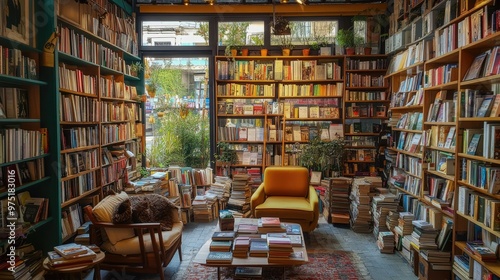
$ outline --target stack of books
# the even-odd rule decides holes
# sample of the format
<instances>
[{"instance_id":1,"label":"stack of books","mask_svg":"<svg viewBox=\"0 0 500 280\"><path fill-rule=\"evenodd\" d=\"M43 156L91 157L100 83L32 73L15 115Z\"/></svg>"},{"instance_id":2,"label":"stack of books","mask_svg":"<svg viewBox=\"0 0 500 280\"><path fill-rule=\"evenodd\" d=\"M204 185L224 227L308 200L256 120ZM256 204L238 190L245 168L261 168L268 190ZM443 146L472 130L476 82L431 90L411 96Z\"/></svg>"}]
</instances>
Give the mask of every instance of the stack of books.
<instances>
[{"instance_id":1,"label":"stack of books","mask_svg":"<svg viewBox=\"0 0 500 280\"><path fill-rule=\"evenodd\" d=\"M383 231L379 233L377 241L377 245L381 253L394 253L394 245L395 241L394 238L394 234L390 231Z\"/></svg>"},{"instance_id":2,"label":"stack of books","mask_svg":"<svg viewBox=\"0 0 500 280\"><path fill-rule=\"evenodd\" d=\"M206 259L206 263L209 264L228 264L232 263L232 261L233 257L232 252L224 252L210 251Z\"/></svg>"},{"instance_id":3,"label":"stack of books","mask_svg":"<svg viewBox=\"0 0 500 280\"><path fill-rule=\"evenodd\" d=\"M250 209L250 203L251 191L249 183L250 176L247 174L234 174L233 177L231 195L228 201L227 206L228 209L237 211L241 213L245 216L249 213Z\"/></svg>"},{"instance_id":4,"label":"stack of books","mask_svg":"<svg viewBox=\"0 0 500 280\"><path fill-rule=\"evenodd\" d=\"M250 246L250 238L246 236L239 236L235 238L233 248L233 255L234 257L243 258L247 258Z\"/></svg>"},{"instance_id":5,"label":"stack of books","mask_svg":"<svg viewBox=\"0 0 500 280\"><path fill-rule=\"evenodd\" d=\"M269 247L267 243L267 238L253 238L251 239L250 240L250 246L249 255L252 257L268 257Z\"/></svg>"},{"instance_id":6,"label":"stack of books","mask_svg":"<svg viewBox=\"0 0 500 280\"><path fill-rule=\"evenodd\" d=\"M258 232L260 233L281 232L285 232L286 230L281 224L280 219L277 217L261 217L258 222Z\"/></svg>"},{"instance_id":7,"label":"stack of books","mask_svg":"<svg viewBox=\"0 0 500 280\"><path fill-rule=\"evenodd\" d=\"M351 220L350 221L350 225L352 230L359 233L370 233L373 228L373 222L372 217L370 213L371 193L371 184L363 177L354 179L350 195L351 202L350 213Z\"/></svg>"},{"instance_id":8,"label":"stack of books","mask_svg":"<svg viewBox=\"0 0 500 280\"><path fill-rule=\"evenodd\" d=\"M389 229L386 225L386 217L390 211L396 212L398 207L399 202L398 197L390 193L385 194L381 194L372 198L372 210L373 215L374 227L373 232L375 237L378 237L379 232L389 231Z\"/></svg>"},{"instance_id":9,"label":"stack of books","mask_svg":"<svg viewBox=\"0 0 500 280\"><path fill-rule=\"evenodd\" d=\"M235 271L235 275L234 280L241 279L262 279L262 267L236 267Z\"/></svg>"},{"instance_id":10,"label":"stack of books","mask_svg":"<svg viewBox=\"0 0 500 280\"><path fill-rule=\"evenodd\" d=\"M210 251L226 252L231 251L232 245L233 242L229 240L222 240L224 241L218 240L212 240L209 247Z\"/></svg>"},{"instance_id":11,"label":"stack of books","mask_svg":"<svg viewBox=\"0 0 500 280\"><path fill-rule=\"evenodd\" d=\"M279 237L267 236L267 243L269 248L268 259L268 263L281 263L289 261L292 253L294 252L290 238L286 237Z\"/></svg>"},{"instance_id":12,"label":"stack of books","mask_svg":"<svg viewBox=\"0 0 500 280\"><path fill-rule=\"evenodd\" d=\"M434 229L434 227L429 223L423 220L415 220L412 222L414 227L411 235L414 239L413 242L415 243L416 247L420 249L420 250L424 249L428 249L435 250L437 249L436 239L440 231Z\"/></svg>"},{"instance_id":13,"label":"stack of books","mask_svg":"<svg viewBox=\"0 0 500 280\"><path fill-rule=\"evenodd\" d=\"M14 259L10 259L15 263L15 268L12 272L10 262L4 259L0 265L0 279L22 279L39 280L43 280L45 272L42 267L43 257L43 252L40 250L36 250L32 244L24 244L26 245L16 246L16 255Z\"/></svg>"},{"instance_id":14,"label":"stack of books","mask_svg":"<svg viewBox=\"0 0 500 280\"><path fill-rule=\"evenodd\" d=\"M327 197L330 199L329 204L331 217L327 217L332 220L330 221L333 223L349 224L350 217L349 210L350 203L349 194L351 187L352 182L352 178L342 177L338 177L336 178L331 178L330 186L327 189Z\"/></svg>"},{"instance_id":15,"label":"stack of books","mask_svg":"<svg viewBox=\"0 0 500 280\"><path fill-rule=\"evenodd\" d=\"M53 268L62 267L69 267L80 266L92 263L96 256L94 250L86 246L74 243L69 243L60 245L54 247L54 251L49 251L48 254L49 263Z\"/></svg>"}]
</instances>

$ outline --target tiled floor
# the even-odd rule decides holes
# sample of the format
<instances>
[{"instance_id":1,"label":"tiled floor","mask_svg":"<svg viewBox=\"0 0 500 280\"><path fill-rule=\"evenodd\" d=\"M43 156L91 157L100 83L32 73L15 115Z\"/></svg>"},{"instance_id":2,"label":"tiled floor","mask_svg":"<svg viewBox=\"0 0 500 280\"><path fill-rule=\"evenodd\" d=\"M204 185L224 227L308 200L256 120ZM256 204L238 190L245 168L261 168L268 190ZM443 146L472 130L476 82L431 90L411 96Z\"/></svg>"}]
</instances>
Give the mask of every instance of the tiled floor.
<instances>
[{"instance_id":1,"label":"tiled floor","mask_svg":"<svg viewBox=\"0 0 500 280\"><path fill-rule=\"evenodd\" d=\"M381 254L376 246L374 234L362 234L356 233L347 228L340 227L336 227L330 224L323 224L307 237L312 244L323 244L332 248L336 249L356 252L364 264L367 270L366 274L368 279L379 280L410 280L417 279L407 262L398 254ZM210 223L190 223L186 225L183 234L183 243L182 247L183 261L180 262L177 253L165 270L166 279L179 280L184 279L176 272L185 270L200 248L211 236L217 223L215 221ZM146 279L155 280L160 278L154 275L137 275L136 279ZM109 273L102 271L103 279L111 279L122 280L118 277L110 277ZM321 224L326 222L321 218ZM92 279L90 274L87 279ZM122 279L128 279L123 276Z\"/></svg>"}]
</instances>

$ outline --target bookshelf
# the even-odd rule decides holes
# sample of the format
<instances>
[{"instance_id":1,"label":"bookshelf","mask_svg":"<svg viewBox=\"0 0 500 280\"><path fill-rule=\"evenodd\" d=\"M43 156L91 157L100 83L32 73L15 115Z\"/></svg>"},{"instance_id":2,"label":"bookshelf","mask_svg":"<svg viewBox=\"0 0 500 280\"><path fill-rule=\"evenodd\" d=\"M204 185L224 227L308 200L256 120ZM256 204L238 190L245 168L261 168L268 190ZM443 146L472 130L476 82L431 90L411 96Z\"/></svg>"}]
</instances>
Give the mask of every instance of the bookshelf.
<instances>
[{"instance_id":1,"label":"bookshelf","mask_svg":"<svg viewBox=\"0 0 500 280\"><path fill-rule=\"evenodd\" d=\"M344 56L268 56L264 57L252 56L246 57L242 56L234 57L216 56L215 61L216 66L217 130L216 139L230 144L231 148L237 151L238 161L230 166L232 170L259 169L261 173L265 167L272 165L299 165L298 157L302 146L317 134L326 139L330 139L330 132L335 125L339 134L343 134L343 93L344 86L343 71ZM222 173L222 166L217 166L217 175Z\"/></svg>"},{"instance_id":2,"label":"bookshelf","mask_svg":"<svg viewBox=\"0 0 500 280\"><path fill-rule=\"evenodd\" d=\"M381 151L379 145L379 139L388 119L387 111L389 106L390 101L388 97L387 87L384 78L388 65L386 55L355 55L353 56L346 56L345 65L345 79L346 87L344 93L344 106L345 110L344 119L344 124L349 135L346 134L345 138L348 143L346 149L347 155L347 159L344 163L344 176L377 176L380 167L377 160ZM358 133L371 133L374 135L358 135Z\"/></svg>"},{"instance_id":3,"label":"bookshelf","mask_svg":"<svg viewBox=\"0 0 500 280\"><path fill-rule=\"evenodd\" d=\"M490 263L484 261L467 248L467 241L481 239L487 247L498 241L498 232L495 228L495 212L499 198L495 176L499 163L494 151L496 126L498 121L498 105L494 106L499 90L498 72L494 66L500 34L494 22L498 15L499 6L493 1L457 1L447 0L434 5L424 2L416 19L396 22L396 13L391 17L391 35L387 42L392 43L385 50L393 54L387 77L392 88L391 117L393 147L387 155L392 160L393 172L398 169L396 162L401 158L406 163L411 156L411 164L399 174L393 174L391 187L402 196L403 205L412 212L409 202L417 203L419 208L436 217L437 212L442 217L443 225L452 223L452 252L453 274L462 279L480 268L483 275L494 274L498 276L497 261ZM421 134L420 153L412 153L398 145L403 133ZM420 127L409 129L396 120L407 113L422 114L423 121ZM400 87L405 80L411 82L409 77L423 75L417 84L421 87L406 92ZM406 187L410 177L418 177L421 181L418 192ZM465 272L458 268L461 259L466 259L470 266L470 272ZM393 44L401 31L404 42L397 47ZM421 96L421 103L409 102L412 95ZM437 18L432 14L443 14ZM433 32L427 30L431 25Z\"/></svg>"}]
</instances>

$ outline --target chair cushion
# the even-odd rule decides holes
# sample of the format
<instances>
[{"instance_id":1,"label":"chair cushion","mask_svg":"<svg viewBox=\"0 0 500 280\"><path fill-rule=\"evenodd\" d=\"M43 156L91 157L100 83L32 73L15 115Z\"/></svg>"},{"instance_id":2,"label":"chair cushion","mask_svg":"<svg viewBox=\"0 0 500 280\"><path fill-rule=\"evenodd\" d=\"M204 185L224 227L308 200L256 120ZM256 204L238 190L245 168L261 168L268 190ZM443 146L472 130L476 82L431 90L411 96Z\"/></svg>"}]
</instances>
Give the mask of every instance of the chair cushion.
<instances>
[{"instance_id":1,"label":"chair cushion","mask_svg":"<svg viewBox=\"0 0 500 280\"><path fill-rule=\"evenodd\" d=\"M129 199L127 193L123 192L116 194L108 195L95 206L92 211L97 220L101 222L113 222L113 215L117 206L123 202ZM122 240L130 238L135 236L135 233L133 229L113 228L105 228L105 235L110 243L115 244Z\"/></svg>"},{"instance_id":2,"label":"chair cushion","mask_svg":"<svg viewBox=\"0 0 500 280\"><path fill-rule=\"evenodd\" d=\"M264 180L264 191L267 196L282 196L301 197L305 197L308 195L309 187L309 174L307 168L294 166L289 166L285 167L269 167L265 169Z\"/></svg>"},{"instance_id":3,"label":"chair cushion","mask_svg":"<svg viewBox=\"0 0 500 280\"><path fill-rule=\"evenodd\" d=\"M122 240L114 244L110 242L105 242L101 245L101 249L105 250L107 252L115 254L126 255L135 255L141 253L140 246L139 237L136 236L134 237ZM174 223L171 231L162 231L163 242L166 250L172 246L172 245L182 233L183 225L181 221ZM152 252L153 248L149 232L143 235L145 247L145 252Z\"/></svg>"},{"instance_id":4,"label":"chair cushion","mask_svg":"<svg viewBox=\"0 0 500 280\"><path fill-rule=\"evenodd\" d=\"M255 209L255 217L279 217L283 219L306 220L311 222L314 218L314 210L307 199L300 197L278 196L273 196L267 198L264 203L258 205Z\"/></svg>"}]
</instances>

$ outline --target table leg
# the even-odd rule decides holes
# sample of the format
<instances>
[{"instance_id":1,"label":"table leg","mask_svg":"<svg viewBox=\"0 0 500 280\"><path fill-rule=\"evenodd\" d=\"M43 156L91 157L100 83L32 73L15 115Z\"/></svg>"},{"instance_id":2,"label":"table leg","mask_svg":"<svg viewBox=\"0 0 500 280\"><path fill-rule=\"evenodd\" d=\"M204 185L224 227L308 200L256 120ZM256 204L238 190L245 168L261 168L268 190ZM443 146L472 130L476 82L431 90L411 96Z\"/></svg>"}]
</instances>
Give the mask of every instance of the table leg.
<instances>
[{"instance_id":1,"label":"table leg","mask_svg":"<svg viewBox=\"0 0 500 280\"><path fill-rule=\"evenodd\" d=\"M220 280L220 267L217 267L217 279Z\"/></svg>"},{"instance_id":2,"label":"table leg","mask_svg":"<svg viewBox=\"0 0 500 280\"><path fill-rule=\"evenodd\" d=\"M101 280L100 269L100 267L98 263L94 268L94 275L93 279L96 280Z\"/></svg>"},{"instance_id":3,"label":"table leg","mask_svg":"<svg viewBox=\"0 0 500 280\"><path fill-rule=\"evenodd\" d=\"M283 266L282 277L283 280L285 280L285 266Z\"/></svg>"}]
</instances>

